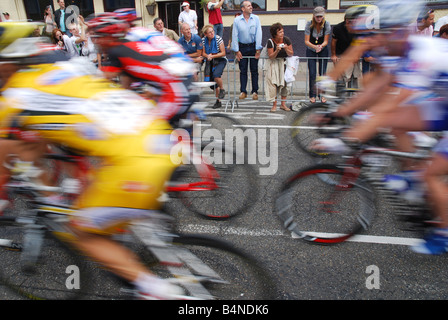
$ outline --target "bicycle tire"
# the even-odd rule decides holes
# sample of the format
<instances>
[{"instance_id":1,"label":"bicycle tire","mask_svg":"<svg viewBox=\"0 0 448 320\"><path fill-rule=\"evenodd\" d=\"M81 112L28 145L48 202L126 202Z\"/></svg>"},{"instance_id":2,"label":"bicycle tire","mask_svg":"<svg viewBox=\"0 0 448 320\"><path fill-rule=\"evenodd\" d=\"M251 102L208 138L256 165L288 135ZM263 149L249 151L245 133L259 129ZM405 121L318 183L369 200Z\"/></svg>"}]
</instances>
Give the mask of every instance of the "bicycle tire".
<instances>
[{"instance_id":1,"label":"bicycle tire","mask_svg":"<svg viewBox=\"0 0 448 320\"><path fill-rule=\"evenodd\" d=\"M257 176L252 166L245 164L238 164L236 161L237 154L224 151L220 156L224 159L233 159L219 163L215 163L207 164L205 158L202 159L201 164L189 164L183 165L177 170L173 176L172 182L184 185L187 183L192 184L205 180L200 175L199 171L210 171L212 175L218 174L211 181L216 184L215 188L198 186L194 189L175 192L171 192L171 196L178 198L184 207L191 212L203 217L211 219L229 219L249 210L255 204L258 194L258 185ZM168 206L168 211L173 212Z\"/></svg>"},{"instance_id":2,"label":"bicycle tire","mask_svg":"<svg viewBox=\"0 0 448 320\"><path fill-rule=\"evenodd\" d=\"M0 274L0 282L13 292L24 298L34 300L70 300L81 299L87 290L90 282L86 267L85 261L75 251L59 240L49 231L44 230L44 239L37 264L24 269L21 261L22 253L24 246L24 230L23 223L17 221L25 218L5 217L0 217L0 239L5 240L5 239L12 240L14 244L8 245L3 244L0 250L0 259L1 263Z\"/></svg>"},{"instance_id":3,"label":"bicycle tire","mask_svg":"<svg viewBox=\"0 0 448 320\"><path fill-rule=\"evenodd\" d=\"M205 235L178 235L173 239L173 243L181 248L185 248L201 259L201 261L218 273L225 283L218 283L207 281L203 284L213 297L219 300L271 300L275 298L277 292L275 284L270 275L259 261L226 241Z\"/></svg>"},{"instance_id":4,"label":"bicycle tire","mask_svg":"<svg viewBox=\"0 0 448 320\"><path fill-rule=\"evenodd\" d=\"M317 128L315 123L312 122L311 116L320 113L328 112L329 105L322 103L315 103L303 108L299 110L294 118L292 123L291 136L295 144L298 149L313 157L327 157L330 155L325 152L318 152L310 148L311 143L316 139L328 137L331 132L326 132ZM349 124L349 120L345 118L334 119L334 125L339 126L345 126ZM324 127L328 127L331 125L327 125Z\"/></svg>"},{"instance_id":5,"label":"bicycle tire","mask_svg":"<svg viewBox=\"0 0 448 320\"><path fill-rule=\"evenodd\" d=\"M310 167L300 171L294 175L284 184L276 201L276 210L285 228L291 232L293 236L309 242L320 244L336 244L344 241L368 228L376 215L374 191L361 177L349 178L344 169L334 165L322 164Z\"/></svg>"}]
</instances>

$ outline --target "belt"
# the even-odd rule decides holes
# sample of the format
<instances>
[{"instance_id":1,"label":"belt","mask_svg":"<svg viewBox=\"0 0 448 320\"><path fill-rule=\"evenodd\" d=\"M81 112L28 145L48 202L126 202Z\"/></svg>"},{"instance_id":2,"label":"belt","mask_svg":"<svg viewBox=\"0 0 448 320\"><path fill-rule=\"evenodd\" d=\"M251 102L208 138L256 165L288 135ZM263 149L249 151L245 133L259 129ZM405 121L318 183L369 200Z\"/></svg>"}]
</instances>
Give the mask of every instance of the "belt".
<instances>
[{"instance_id":1,"label":"belt","mask_svg":"<svg viewBox=\"0 0 448 320\"><path fill-rule=\"evenodd\" d=\"M239 47L246 47L255 46L255 42L246 44L242 43L239 43Z\"/></svg>"}]
</instances>

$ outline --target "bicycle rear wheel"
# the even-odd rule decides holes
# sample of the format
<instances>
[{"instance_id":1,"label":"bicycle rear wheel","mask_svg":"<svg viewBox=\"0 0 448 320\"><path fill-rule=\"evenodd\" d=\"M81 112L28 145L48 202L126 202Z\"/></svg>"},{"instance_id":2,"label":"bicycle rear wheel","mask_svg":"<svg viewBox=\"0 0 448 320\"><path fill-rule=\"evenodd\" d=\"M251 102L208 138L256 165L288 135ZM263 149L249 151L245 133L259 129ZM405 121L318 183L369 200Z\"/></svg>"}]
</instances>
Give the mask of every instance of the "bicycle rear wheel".
<instances>
[{"instance_id":1,"label":"bicycle rear wheel","mask_svg":"<svg viewBox=\"0 0 448 320\"><path fill-rule=\"evenodd\" d=\"M286 229L292 232L292 234L306 241L322 244L333 244L342 242L365 229L370 225L376 213L373 189L360 177L353 178L342 169L334 165L317 165L299 172L290 178L282 188L279 196L276 201L276 210Z\"/></svg>"},{"instance_id":2,"label":"bicycle rear wheel","mask_svg":"<svg viewBox=\"0 0 448 320\"><path fill-rule=\"evenodd\" d=\"M173 239L178 258L185 263L178 268L189 268L191 272L197 276L197 278L203 286L212 296L205 299L229 300L263 300L274 299L277 291L271 277L259 262L247 254L225 241L207 236L199 235L181 235ZM216 272L217 277L205 276L199 270L203 270L204 266L209 268ZM190 253L200 259L201 263L192 262ZM185 286L186 294L191 294L188 290L188 286ZM157 267L151 270L158 273ZM177 271L175 266L171 271ZM160 267L167 268L161 264ZM183 286L181 282L179 286Z\"/></svg>"},{"instance_id":3,"label":"bicycle rear wheel","mask_svg":"<svg viewBox=\"0 0 448 320\"><path fill-rule=\"evenodd\" d=\"M85 270L86 266L82 258L64 244L58 240L48 231L42 230L44 238L37 263L29 265L24 263L23 256L23 252L25 244L25 232L30 229L25 229L23 224L18 222L15 217L0 217L0 282L17 294L27 299L42 300L70 300L82 298L87 289L87 285L90 281Z\"/></svg>"}]
</instances>

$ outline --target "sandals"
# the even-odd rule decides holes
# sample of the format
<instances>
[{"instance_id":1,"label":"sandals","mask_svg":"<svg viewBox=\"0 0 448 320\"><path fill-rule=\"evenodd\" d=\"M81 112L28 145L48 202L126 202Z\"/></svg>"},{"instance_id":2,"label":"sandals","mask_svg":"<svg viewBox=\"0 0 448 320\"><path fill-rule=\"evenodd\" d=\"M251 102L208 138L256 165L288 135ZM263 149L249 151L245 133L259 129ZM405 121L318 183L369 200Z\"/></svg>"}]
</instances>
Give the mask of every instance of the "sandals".
<instances>
[{"instance_id":1,"label":"sandals","mask_svg":"<svg viewBox=\"0 0 448 320\"><path fill-rule=\"evenodd\" d=\"M281 105L280 108L285 111L291 111L288 107Z\"/></svg>"},{"instance_id":2,"label":"sandals","mask_svg":"<svg viewBox=\"0 0 448 320\"><path fill-rule=\"evenodd\" d=\"M316 101L315 97L313 97L309 99L310 103L315 103Z\"/></svg>"},{"instance_id":3,"label":"sandals","mask_svg":"<svg viewBox=\"0 0 448 320\"><path fill-rule=\"evenodd\" d=\"M328 100L324 97L321 97L321 101L322 103L326 103L327 101Z\"/></svg>"}]
</instances>

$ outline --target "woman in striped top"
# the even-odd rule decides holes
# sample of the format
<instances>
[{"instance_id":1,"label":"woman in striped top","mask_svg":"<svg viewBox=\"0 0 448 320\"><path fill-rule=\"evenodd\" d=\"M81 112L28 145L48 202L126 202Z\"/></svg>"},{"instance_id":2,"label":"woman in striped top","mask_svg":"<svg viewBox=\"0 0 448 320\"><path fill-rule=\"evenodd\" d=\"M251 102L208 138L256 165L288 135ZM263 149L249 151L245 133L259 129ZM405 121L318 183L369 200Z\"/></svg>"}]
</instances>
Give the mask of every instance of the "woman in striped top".
<instances>
[{"instance_id":1,"label":"woman in striped top","mask_svg":"<svg viewBox=\"0 0 448 320\"><path fill-rule=\"evenodd\" d=\"M213 25L207 25L202 29L204 36L202 40L203 44L203 49L202 54L205 59L206 63L205 69L204 80L206 81L210 80L215 81L216 85L216 94L217 100L213 106L213 108L220 108L221 104L220 99L223 99L225 95L225 91L223 87L223 82L221 78L223 72L227 62L225 58L226 53L224 44L223 40L219 35L215 35ZM211 72L207 72L208 69Z\"/></svg>"}]
</instances>

